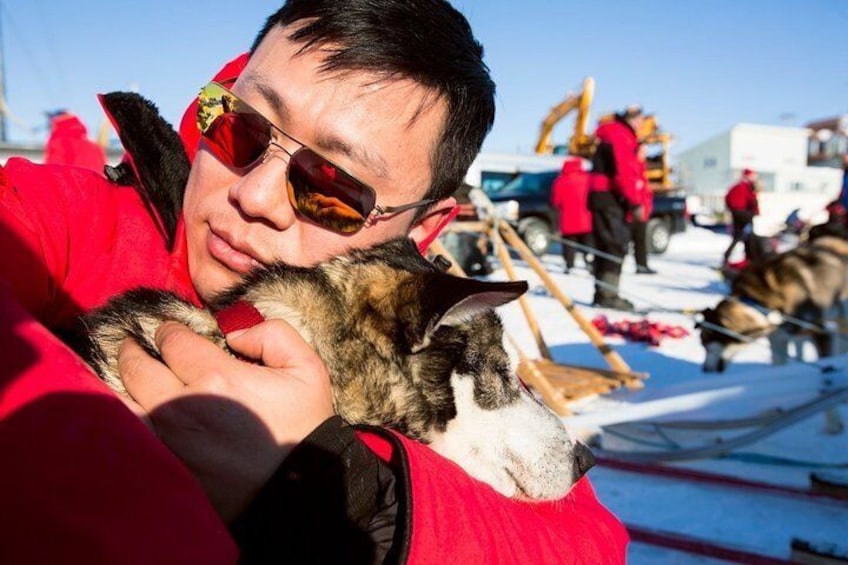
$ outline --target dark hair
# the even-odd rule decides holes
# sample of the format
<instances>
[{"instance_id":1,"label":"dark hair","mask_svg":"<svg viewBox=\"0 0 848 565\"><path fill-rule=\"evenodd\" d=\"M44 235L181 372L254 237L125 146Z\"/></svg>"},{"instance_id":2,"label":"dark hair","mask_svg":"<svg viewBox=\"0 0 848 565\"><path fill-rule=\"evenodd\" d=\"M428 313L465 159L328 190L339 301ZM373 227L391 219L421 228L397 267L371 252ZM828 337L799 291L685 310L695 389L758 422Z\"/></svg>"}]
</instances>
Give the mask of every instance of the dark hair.
<instances>
[{"instance_id":1,"label":"dark hair","mask_svg":"<svg viewBox=\"0 0 848 565\"><path fill-rule=\"evenodd\" d=\"M643 108L639 105L633 104L624 109L621 113L622 119L631 119L635 118L639 116L643 116L644 114Z\"/></svg>"},{"instance_id":2,"label":"dark hair","mask_svg":"<svg viewBox=\"0 0 848 565\"><path fill-rule=\"evenodd\" d=\"M495 111L494 97L495 86L483 61L483 48L476 40L465 17L444 0L288 0L285 5L268 19L251 48L252 53L271 29L278 25L285 27L296 22L307 21L289 36L292 41L303 44L303 49L330 44L337 46L327 58L321 70L329 72L351 70L371 71L388 76L411 79L443 96L447 104L447 118L432 160L432 183L425 197L442 198L449 196L459 187L493 123Z\"/></svg>"}]
</instances>

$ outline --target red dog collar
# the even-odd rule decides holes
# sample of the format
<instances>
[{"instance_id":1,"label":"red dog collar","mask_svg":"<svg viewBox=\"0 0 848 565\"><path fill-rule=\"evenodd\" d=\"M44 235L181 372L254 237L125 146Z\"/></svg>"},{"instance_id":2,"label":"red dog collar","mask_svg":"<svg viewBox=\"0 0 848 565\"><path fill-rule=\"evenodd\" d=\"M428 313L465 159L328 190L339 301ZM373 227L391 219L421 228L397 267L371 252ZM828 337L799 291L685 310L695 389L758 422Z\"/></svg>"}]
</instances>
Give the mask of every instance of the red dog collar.
<instances>
[{"instance_id":1,"label":"red dog collar","mask_svg":"<svg viewBox=\"0 0 848 565\"><path fill-rule=\"evenodd\" d=\"M262 314L251 304L245 301L240 300L229 306L213 313L223 334L228 334L238 330L248 329L265 320Z\"/></svg>"}]
</instances>

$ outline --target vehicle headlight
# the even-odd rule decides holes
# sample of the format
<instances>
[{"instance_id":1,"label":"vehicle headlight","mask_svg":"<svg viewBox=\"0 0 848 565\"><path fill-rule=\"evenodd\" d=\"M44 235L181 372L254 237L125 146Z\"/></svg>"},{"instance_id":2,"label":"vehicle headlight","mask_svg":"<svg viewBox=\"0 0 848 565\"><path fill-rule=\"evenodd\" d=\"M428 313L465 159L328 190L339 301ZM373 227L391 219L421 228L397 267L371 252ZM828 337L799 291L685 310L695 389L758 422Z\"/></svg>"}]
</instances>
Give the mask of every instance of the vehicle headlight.
<instances>
[{"instance_id":1,"label":"vehicle headlight","mask_svg":"<svg viewBox=\"0 0 848 565\"><path fill-rule=\"evenodd\" d=\"M514 200L509 200L495 204L495 211L498 217L508 221L517 221L519 217L519 203Z\"/></svg>"}]
</instances>

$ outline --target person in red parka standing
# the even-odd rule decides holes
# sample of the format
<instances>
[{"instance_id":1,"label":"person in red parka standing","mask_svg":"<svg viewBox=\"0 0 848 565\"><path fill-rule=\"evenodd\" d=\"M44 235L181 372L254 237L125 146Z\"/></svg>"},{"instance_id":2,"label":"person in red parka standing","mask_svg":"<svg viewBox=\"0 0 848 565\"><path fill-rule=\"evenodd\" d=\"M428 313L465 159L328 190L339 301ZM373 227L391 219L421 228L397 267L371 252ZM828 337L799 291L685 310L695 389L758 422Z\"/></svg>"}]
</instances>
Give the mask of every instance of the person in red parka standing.
<instances>
[{"instance_id":1,"label":"person in red parka standing","mask_svg":"<svg viewBox=\"0 0 848 565\"><path fill-rule=\"evenodd\" d=\"M746 256L750 255L748 251L748 241L753 233L753 218L759 214L757 175L751 168L745 168L742 173L741 179L729 189L725 197L725 203L732 216L732 240L725 252L723 262L727 264L734 249L739 242L744 242L746 250Z\"/></svg>"},{"instance_id":2,"label":"person in red parka standing","mask_svg":"<svg viewBox=\"0 0 848 565\"><path fill-rule=\"evenodd\" d=\"M570 158L563 163L562 171L553 182L551 194L551 203L558 212L559 229L562 236L566 241L562 242L562 253L565 264L565 273L569 272L574 266L577 248L569 242L593 247L592 228L592 216L588 208L589 174L583 170L582 161L578 158ZM587 257L591 254L584 249L581 250L584 262L588 267L589 263Z\"/></svg>"},{"instance_id":3,"label":"person in red parka standing","mask_svg":"<svg viewBox=\"0 0 848 565\"><path fill-rule=\"evenodd\" d=\"M644 203L640 184L644 182L643 168L638 159L639 141L636 134L645 117L640 106L632 106L616 115L615 119L600 125L595 132L597 143L590 180L589 207L592 213L593 231L596 246L600 253L594 258L595 294L593 303L598 306L628 311L633 311L633 303L619 296L621 266L630 241L630 227L627 222L627 213L637 213Z\"/></svg>"},{"instance_id":4,"label":"person in red parka standing","mask_svg":"<svg viewBox=\"0 0 848 565\"><path fill-rule=\"evenodd\" d=\"M104 148L89 138L86 127L80 119L74 114L64 110L59 110L48 115L51 130L45 148L45 163L71 165L89 169L103 175L106 158Z\"/></svg>"}]
</instances>

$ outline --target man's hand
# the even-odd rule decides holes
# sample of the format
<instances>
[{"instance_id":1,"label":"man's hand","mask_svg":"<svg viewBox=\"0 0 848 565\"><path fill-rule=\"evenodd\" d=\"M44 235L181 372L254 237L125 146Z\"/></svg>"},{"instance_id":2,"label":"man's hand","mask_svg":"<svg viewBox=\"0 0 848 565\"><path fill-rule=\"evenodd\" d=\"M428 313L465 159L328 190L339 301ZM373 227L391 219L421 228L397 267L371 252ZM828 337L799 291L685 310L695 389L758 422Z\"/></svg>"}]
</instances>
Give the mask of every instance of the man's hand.
<instances>
[{"instance_id":1,"label":"man's hand","mask_svg":"<svg viewBox=\"0 0 848 565\"><path fill-rule=\"evenodd\" d=\"M169 321L159 328L155 339L165 363L152 358L137 343L127 340L119 355L119 369L126 387L133 398L147 413L156 433L185 463L202 483L214 505L225 520L232 520L240 513L274 472L291 449L333 413L332 398L327 370L316 354L292 327L280 320L269 320L245 331L231 333L227 340L232 349L245 357L257 360L261 365L238 360L181 324Z\"/></svg>"}]
</instances>

